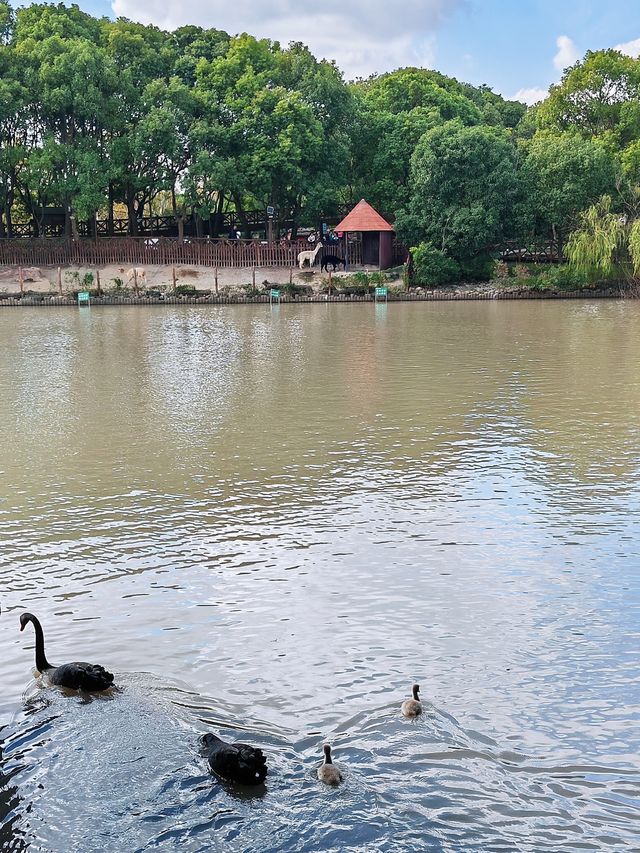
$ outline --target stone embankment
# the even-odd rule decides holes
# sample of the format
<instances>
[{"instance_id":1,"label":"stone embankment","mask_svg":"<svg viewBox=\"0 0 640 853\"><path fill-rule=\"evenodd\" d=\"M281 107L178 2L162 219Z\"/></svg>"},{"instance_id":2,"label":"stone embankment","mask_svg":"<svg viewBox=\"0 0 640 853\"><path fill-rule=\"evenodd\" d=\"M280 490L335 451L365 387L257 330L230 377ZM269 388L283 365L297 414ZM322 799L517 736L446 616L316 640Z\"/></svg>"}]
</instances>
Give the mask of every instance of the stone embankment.
<instances>
[{"instance_id":1,"label":"stone embankment","mask_svg":"<svg viewBox=\"0 0 640 853\"><path fill-rule=\"evenodd\" d=\"M510 300L591 299L620 298L625 295L619 288L597 289L586 289L573 291L493 290L468 288L464 290L437 290L389 292L388 302L421 302ZM237 293L232 295L202 295L180 296L163 295L157 296L112 296L91 297L91 305L194 305L269 304L271 300L268 294L248 296ZM46 307L65 306L78 307L74 297L26 293L21 295L0 294L0 307ZM280 302L299 304L316 303L321 304L332 303L351 304L375 301L373 294L321 294L289 296L281 292Z\"/></svg>"}]
</instances>

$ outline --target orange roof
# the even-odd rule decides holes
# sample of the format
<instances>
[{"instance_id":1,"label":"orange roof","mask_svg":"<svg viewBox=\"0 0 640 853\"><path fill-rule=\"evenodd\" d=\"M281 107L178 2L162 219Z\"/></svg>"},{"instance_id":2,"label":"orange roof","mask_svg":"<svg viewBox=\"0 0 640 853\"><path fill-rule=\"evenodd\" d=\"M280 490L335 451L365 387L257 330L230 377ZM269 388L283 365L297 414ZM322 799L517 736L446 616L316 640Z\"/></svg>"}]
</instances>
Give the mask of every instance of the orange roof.
<instances>
[{"instance_id":1,"label":"orange roof","mask_svg":"<svg viewBox=\"0 0 640 853\"><path fill-rule=\"evenodd\" d=\"M393 228L369 203L362 199L355 207L334 229L337 232L374 232L385 231L394 232Z\"/></svg>"}]
</instances>

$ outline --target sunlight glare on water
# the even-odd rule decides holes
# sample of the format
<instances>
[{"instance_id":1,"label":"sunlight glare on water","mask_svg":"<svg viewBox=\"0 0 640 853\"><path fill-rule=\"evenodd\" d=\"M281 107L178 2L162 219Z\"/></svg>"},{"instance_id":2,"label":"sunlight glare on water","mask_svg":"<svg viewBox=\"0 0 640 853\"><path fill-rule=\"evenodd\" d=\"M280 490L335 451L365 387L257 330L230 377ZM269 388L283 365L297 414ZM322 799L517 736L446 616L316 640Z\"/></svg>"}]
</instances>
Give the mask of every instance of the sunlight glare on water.
<instances>
[{"instance_id":1,"label":"sunlight glare on water","mask_svg":"<svg viewBox=\"0 0 640 853\"><path fill-rule=\"evenodd\" d=\"M5 309L0 314L0 648L0 849L4 851L334 851L560 851L640 849L639 513L640 499L640 304L605 301L429 304ZM18 616L27 609L42 619L50 660L92 659L114 670L120 691L88 702L33 681L33 631L18 632ZM197 740L205 730L257 744L267 752L270 770L265 788L249 793L210 777ZM326 790L314 777L325 738L346 775L341 788ZM414 681L419 681L427 710L417 721L405 721L398 712Z\"/></svg>"}]
</instances>

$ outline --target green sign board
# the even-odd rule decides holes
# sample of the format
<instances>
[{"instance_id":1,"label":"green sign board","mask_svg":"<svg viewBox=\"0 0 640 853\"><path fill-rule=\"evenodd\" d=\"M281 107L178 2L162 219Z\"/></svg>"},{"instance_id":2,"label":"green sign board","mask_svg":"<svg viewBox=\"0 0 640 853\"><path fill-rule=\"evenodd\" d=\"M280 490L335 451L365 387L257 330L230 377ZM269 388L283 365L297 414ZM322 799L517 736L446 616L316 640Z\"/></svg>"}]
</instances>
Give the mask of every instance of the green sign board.
<instances>
[{"instance_id":1,"label":"green sign board","mask_svg":"<svg viewBox=\"0 0 640 853\"><path fill-rule=\"evenodd\" d=\"M376 298L378 297L382 297L386 298L388 295L388 291L387 287L376 287L375 290L375 294Z\"/></svg>"},{"instance_id":2,"label":"green sign board","mask_svg":"<svg viewBox=\"0 0 640 853\"><path fill-rule=\"evenodd\" d=\"M90 304L90 293L87 291L82 291L78 293L78 299L77 297L78 304Z\"/></svg>"},{"instance_id":3,"label":"green sign board","mask_svg":"<svg viewBox=\"0 0 640 853\"><path fill-rule=\"evenodd\" d=\"M272 288L270 291L270 298L275 299L280 299L280 290L276 288Z\"/></svg>"}]
</instances>

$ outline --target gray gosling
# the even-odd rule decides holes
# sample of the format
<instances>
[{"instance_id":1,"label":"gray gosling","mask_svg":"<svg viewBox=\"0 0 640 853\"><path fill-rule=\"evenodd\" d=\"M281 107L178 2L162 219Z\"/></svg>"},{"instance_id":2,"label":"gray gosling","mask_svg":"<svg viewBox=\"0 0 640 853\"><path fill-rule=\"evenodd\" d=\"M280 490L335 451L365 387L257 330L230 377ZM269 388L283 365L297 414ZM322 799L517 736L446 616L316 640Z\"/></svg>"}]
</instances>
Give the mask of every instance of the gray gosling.
<instances>
[{"instance_id":1,"label":"gray gosling","mask_svg":"<svg viewBox=\"0 0 640 853\"><path fill-rule=\"evenodd\" d=\"M337 766L332 763L331 748L329 744L324 744L323 748L325 759L324 763L320 765L317 771L317 775L319 780L328 785L338 785L342 780L342 775Z\"/></svg>"},{"instance_id":2,"label":"gray gosling","mask_svg":"<svg viewBox=\"0 0 640 853\"><path fill-rule=\"evenodd\" d=\"M412 690L413 698L407 699L403 702L401 708L402 714L406 717L416 717L420 715L423 709L421 701L419 699L419 685L414 683Z\"/></svg>"}]
</instances>

